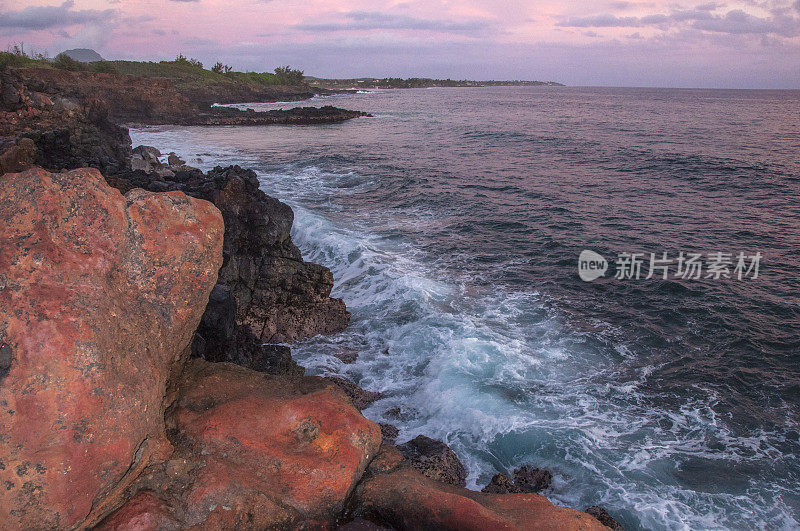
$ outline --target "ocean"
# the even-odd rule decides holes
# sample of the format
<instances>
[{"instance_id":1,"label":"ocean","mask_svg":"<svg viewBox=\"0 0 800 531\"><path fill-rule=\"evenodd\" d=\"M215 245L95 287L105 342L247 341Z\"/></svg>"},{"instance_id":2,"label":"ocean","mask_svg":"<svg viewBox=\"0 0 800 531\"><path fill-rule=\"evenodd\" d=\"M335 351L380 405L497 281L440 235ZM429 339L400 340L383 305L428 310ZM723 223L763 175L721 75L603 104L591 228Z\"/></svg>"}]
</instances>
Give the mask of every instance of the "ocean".
<instances>
[{"instance_id":1,"label":"ocean","mask_svg":"<svg viewBox=\"0 0 800 531\"><path fill-rule=\"evenodd\" d=\"M150 127L131 131L134 142L177 153L198 168L237 164L257 170L265 192L289 204L295 212L293 239L307 259L331 268L336 282L334 296L344 298L353 318L346 332L293 345L293 356L313 374L344 376L386 396L363 411L368 418L397 425L401 442L421 434L446 441L468 468L468 488L481 489L494 475L528 463L553 471L553 485L543 493L555 503L580 509L601 504L628 529L800 529L800 115L800 91L763 91L542 87L493 87L370 91L318 98L311 102L367 111L375 116L324 126L219 127ZM588 249L608 261L606 274L589 283L578 275L578 255ZM683 258L700 255L701 275L678 275ZM667 265L667 280L659 268L649 279L651 253ZM296 106L278 103L246 105L261 110ZM357 351L356 362L345 365L336 355ZM641 261L639 279L631 267L634 252Z\"/></svg>"}]
</instances>

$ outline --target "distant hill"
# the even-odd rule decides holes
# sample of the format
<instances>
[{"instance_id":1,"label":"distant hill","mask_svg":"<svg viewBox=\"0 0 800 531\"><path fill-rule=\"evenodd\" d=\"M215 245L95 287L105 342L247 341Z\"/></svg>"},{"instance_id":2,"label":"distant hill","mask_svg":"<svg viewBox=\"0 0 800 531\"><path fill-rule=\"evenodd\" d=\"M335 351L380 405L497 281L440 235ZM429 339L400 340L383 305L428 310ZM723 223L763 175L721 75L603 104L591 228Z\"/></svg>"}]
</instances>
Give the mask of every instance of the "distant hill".
<instances>
[{"instance_id":1,"label":"distant hill","mask_svg":"<svg viewBox=\"0 0 800 531\"><path fill-rule=\"evenodd\" d=\"M95 51L91 49L70 49L62 53L77 61L87 63L91 62L104 61L103 57Z\"/></svg>"}]
</instances>

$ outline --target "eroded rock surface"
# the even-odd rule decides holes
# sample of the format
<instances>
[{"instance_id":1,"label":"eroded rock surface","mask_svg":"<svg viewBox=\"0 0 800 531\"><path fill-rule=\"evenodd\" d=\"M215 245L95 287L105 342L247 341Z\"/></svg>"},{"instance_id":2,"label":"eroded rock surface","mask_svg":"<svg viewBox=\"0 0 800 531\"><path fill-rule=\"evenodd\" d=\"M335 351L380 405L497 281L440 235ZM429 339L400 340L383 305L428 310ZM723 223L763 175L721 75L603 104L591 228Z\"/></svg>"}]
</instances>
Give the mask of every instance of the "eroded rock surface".
<instances>
[{"instance_id":1,"label":"eroded rock surface","mask_svg":"<svg viewBox=\"0 0 800 531\"><path fill-rule=\"evenodd\" d=\"M134 488L140 493L107 520L121 526L132 518L141 518L142 511L131 505L141 506L142 492L162 493L157 503L148 502L145 512L152 518L165 513L185 527L258 529L304 525L330 525L337 520L349 495L380 447L381 437L378 426L361 416L338 388L321 378L281 378L255 372L232 364L210 363L195 358L184 375L176 407L169 416L170 434L176 450L170 461L150 467Z\"/></svg>"},{"instance_id":2,"label":"eroded rock surface","mask_svg":"<svg viewBox=\"0 0 800 531\"><path fill-rule=\"evenodd\" d=\"M164 412L168 402L167 382L183 361L222 262L223 218L213 205L178 193L152 194L138 189L124 196L108 185L97 170L85 169L59 174L34 169L0 177L0 486L0 529L69 528L88 524L118 501L122 491L148 465L170 453L164 433Z\"/></svg>"},{"instance_id":3,"label":"eroded rock surface","mask_svg":"<svg viewBox=\"0 0 800 531\"><path fill-rule=\"evenodd\" d=\"M535 494L489 494L476 492L435 481L410 467L402 465L387 472L375 473L373 467L369 477L363 481L356 492L353 516L398 529L437 529L482 531L488 529L531 530L586 530L601 531L606 528L595 519L587 514L576 510L555 506L542 496Z\"/></svg>"}]
</instances>

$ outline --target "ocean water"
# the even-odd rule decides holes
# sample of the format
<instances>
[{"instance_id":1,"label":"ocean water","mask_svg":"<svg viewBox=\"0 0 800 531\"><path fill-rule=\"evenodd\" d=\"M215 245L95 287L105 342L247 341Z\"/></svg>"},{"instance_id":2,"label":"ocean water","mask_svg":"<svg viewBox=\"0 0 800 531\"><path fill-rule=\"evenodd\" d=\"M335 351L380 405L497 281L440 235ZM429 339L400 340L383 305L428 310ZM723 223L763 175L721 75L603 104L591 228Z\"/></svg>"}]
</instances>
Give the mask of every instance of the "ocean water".
<instances>
[{"instance_id":1,"label":"ocean water","mask_svg":"<svg viewBox=\"0 0 800 531\"><path fill-rule=\"evenodd\" d=\"M258 170L264 191L292 205L296 216L293 238L308 259L330 267L337 283L333 294L344 299L353 315L350 328L342 334L311 339L293 347L293 355L313 373L342 375L386 396L364 411L369 418L398 425L401 442L422 433L446 441L466 464L469 488L480 489L495 474L529 463L552 470L555 482L544 494L556 503L578 508L601 504L629 529L800 529L800 103L800 92L531 87L378 91L321 98L311 102L368 111L375 116L339 124L303 127L163 127L132 130L133 142L175 152L202 169L235 163ZM615 279L613 263L620 252L667 253L674 258L679 253L762 253L758 279ZM583 249L594 250L613 262L606 276L590 283L578 277L577 257ZM335 354L357 350L357 362L344 365ZM256 109L289 107L293 104L249 104Z\"/></svg>"}]
</instances>

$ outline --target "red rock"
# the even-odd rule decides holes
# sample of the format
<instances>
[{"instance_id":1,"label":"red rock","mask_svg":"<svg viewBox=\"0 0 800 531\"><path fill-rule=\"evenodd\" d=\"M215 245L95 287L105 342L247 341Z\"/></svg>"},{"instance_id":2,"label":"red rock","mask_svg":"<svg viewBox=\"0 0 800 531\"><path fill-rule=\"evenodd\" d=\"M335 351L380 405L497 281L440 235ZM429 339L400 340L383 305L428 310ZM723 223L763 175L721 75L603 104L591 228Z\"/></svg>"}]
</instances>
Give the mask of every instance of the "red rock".
<instances>
[{"instance_id":1,"label":"red rock","mask_svg":"<svg viewBox=\"0 0 800 531\"><path fill-rule=\"evenodd\" d=\"M163 435L168 378L180 364L202 314L220 266L223 228L220 212L209 203L187 197L183 193L154 194L135 189L124 196L107 185L98 171L85 169L59 174L36 169L0 177L0 486L0 529L66 528L88 526L119 501L122 492L145 467L169 454L170 448Z\"/></svg>"},{"instance_id":2,"label":"red rock","mask_svg":"<svg viewBox=\"0 0 800 531\"><path fill-rule=\"evenodd\" d=\"M195 358L187 367L175 409L168 417L168 425L182 465L163 464L152 466L137 484L137 489L176 493L170 504L184 527L256 529L296 526L302 524L330 525L338 518L349 495L380 447L381 439L379 426L362 417L339 388L319 377L290 378L259 373L233 364L206 362Z\"/></svg>"},{"instance_id":3,"label":"red rock","mask_svg":"<svg viewBox=\"0 0 800 531\"><path fill-rule=\"evenodd\" d=\"M115 512L113 516L106 519L95 530L100 531L138 531L174 529L179 529L180 525L173 517L167 504L155 494L149 491L141 491L127 502L121 509Z\"/></svg>"},{"instance_id":4,"label":"red rock","mask_svg":"<svg viewBox=\"0 0 800 531\"><path fill-rule=\"evenodd\" d=\"M532 530L592 530L601 531L605 528L596 520L587 514L571 509L553 506L546 498L537 494L485 494L434 481L407 466L387 474L377 474L366 480L359 487L356 494L357 504L355 515L399 529L442 529L483 531L487 529Z\"/></svg>"}]
</instances>

